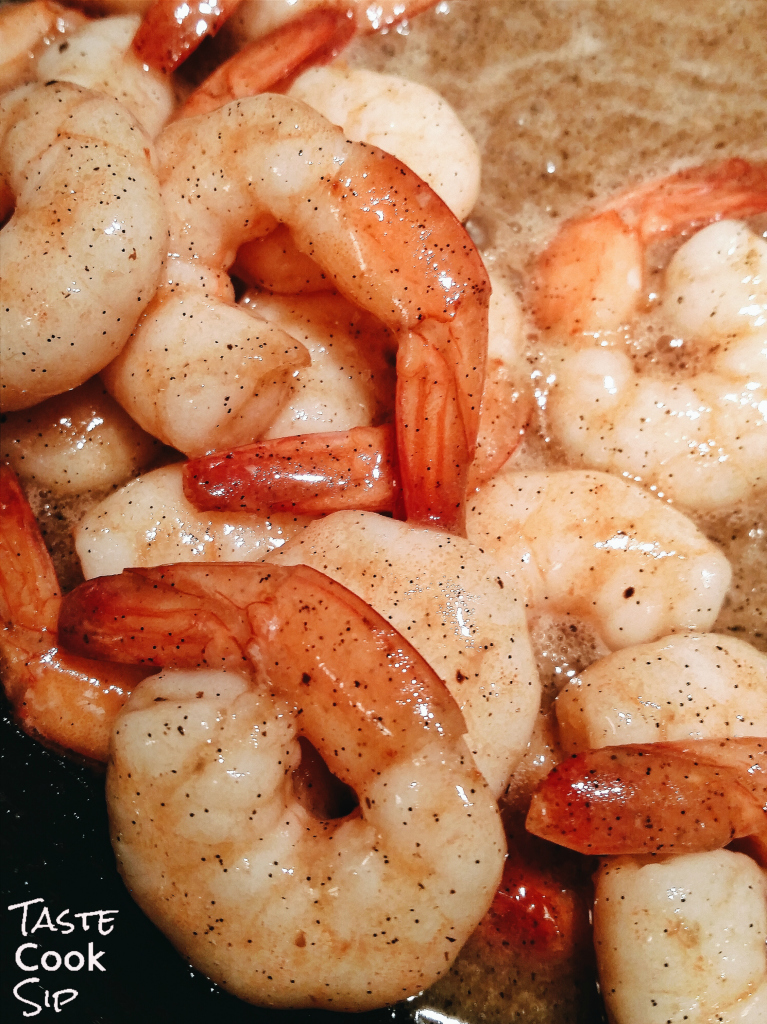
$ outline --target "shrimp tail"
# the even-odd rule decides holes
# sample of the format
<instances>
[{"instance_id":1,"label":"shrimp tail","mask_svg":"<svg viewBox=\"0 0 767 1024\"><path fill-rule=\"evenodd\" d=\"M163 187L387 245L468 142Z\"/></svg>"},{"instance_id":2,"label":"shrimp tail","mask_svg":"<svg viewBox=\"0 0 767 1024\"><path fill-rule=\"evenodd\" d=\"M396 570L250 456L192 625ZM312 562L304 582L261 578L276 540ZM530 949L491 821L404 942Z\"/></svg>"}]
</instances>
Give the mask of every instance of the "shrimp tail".
<instances>
[{"instance_id":1,"label":"shrimp tail","mask_svg":"<svg viewBox=\"0 0 767 1024\"><path fill-rule=\"evenodd\" d=\"M767 823L764 806L767 795L767 759L764 740L751 738L728 740L617 746L577 753L553 769L535 792L525 825L535 835L586 855L635 855L720 849L740 837L764 836Z\"/></svg>"},{"instance_id":2,"label":"shrimp tail","mask_svg":"<svg viewBox=\"0 0 767 1024\"><path fill-rule=\"evenodd\" d=\"M3 685L18 724L26 733L52 749L89 762L104 762L107 757L111 723L130 692L148 672L133 667L103 664L60 652L57 627L61 596L55 570L34 516L12 468L3 463L0 467L0 513L4 527L0 535L0 613L4 622L0 634L0 663Z\"/></svg>"},{"instance_id":3,"label":"shrimp tail","mask_svg":"<svg viewBox=\"0 0 767 1024\"><path fill-rule=\"evenodd\" d=\"M463 717L447 688L416 650L380 615L340 584L309 567L219 563L215 565L182 564L125 571L118 576L93 579L64 597L59 624L61 639L72 652L124 662L176 668L223 667L247 671L246 658L258 677L266 677L279 694L300 694L307 721L322 721L323 715L312 716L312 710L332 705L337 711L332 728L338 730L335 771L351 778L361 765L376 771L372 750L351 747L343 737L359 733L359 717L376 722L391 757L399 756L414 715L427 730L456 738L466 733ZM305 733L311 743L325 749L329 737L316 735ZM413 680L421 680L422 701L413 697Z\"/></svg>"},{"instance_id":4,"label":"shrimp tail","mask_svg":"<svg viewBox=\"0 0 767 1024\"><path fill-rule=\"evenodd\" d=\"M693 167L669 176L652 180L618 197L605 207L619 212L626 223L636 228L644 245L661 235L672 236L684 230L703 226L717 220L734 217L744 218L767 212L767 164L749 162L741 158L732 158L719 164Z\"/></svg>"},{"instance_id":5,"label":"shrimp tail","mask_svg":"<svg viewBox=\"0 0 767 1024\"><path fill-rule=\"evenodd\" d=\"M400 489L394 428L390 425L375 427L357 427L349 430L281 438L269 442L244 445L225 453L218 453L190 460L184 465L183 482L185 495L199 510L256 511L266 509L304 514L327 513L344 509L379 512L394 509Z\"/></svg>"},{"instance_id":6,"label":"shrimp tail","mask_svg":"<svg viewBox=\"0 0 767 1024\"><path fill-rule=\"evenodd\" d=\"M397 440L402 479L404 503L409 521L466 537L465 501L469 470L476 446L481 389L474 407L463 409L455 369L446 353L425 333L413 332L400 342L397 357L397 378L396 401L398 432Z\"/></svg>"},{"instance_id":7,"label":"shrimp tail","mask_svg":"<svg viewBox=\"0 0 767 1024\"><path fill-rule=\"evenodd\" d=\"M147 11L133 39L132 48L139 59L151 67L164 73L169 73L175 70L195 51L207 36L215 35L238 6L241 0L191 0L187 3L178 4L165 0L157 0Z\"/></svg>"},{"instance_id":8,"label":"shrimp tail","mask_svg":"<svg viewBox=\"0 0 767 1024\"><path fill-rule=\"evenodd\" d=\"M355 35L355 24L346 11L320 8L277 28L267 35L250 43L221 65L191 94L176 116L183 118L206 113L234 100L264 92L284 92L301 72L311 66L327 63L340 53Z\"/></svg>"},{"instance_id":9,"label":"shrimp tail","mask_svg":"<svg viewBox=\"0 0 767 1024\"><path fill-rule=\"evenodd\" d=\"M0 614L6 626L13 622L15 627L50 631L55 629L60 604L60 592L53 564L30 506L15 474L6 462L0 465L0 516L4 525L0 537Z\"/></svg>"}]
</instances>

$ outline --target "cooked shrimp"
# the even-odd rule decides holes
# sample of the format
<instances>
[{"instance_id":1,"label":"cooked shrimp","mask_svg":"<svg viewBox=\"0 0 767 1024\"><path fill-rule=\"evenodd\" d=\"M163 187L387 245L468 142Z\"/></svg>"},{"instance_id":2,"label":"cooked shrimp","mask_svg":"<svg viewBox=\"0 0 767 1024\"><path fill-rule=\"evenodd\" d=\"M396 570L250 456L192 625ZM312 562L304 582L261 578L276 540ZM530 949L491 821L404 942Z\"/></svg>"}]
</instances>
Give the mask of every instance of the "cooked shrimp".
<instances>
[{"instance_id":1,"label":"cooked shrimp","mask_svg":"<svg viewBox=\"0 0 767 1024\"><path fill-rule=\"evenodd\" d=\"M265 510L317 513L345 510L376 511L399 510L402 498L396 444L392 425L368 426L386 415L385 397L391 391L385 358L387 336L371 320L336 296L265 297L253 293L250 298L259 314L278 323L309 348L313 365L294 374L296 391L264 435L276 439L189 461L184 472L186 496L201 510ZM474 489L493 476L514 451L526 429L531 410L531 396L524 386L518 302L501 282L490 300L488 365L481 405L476 455L469 472L468 487ZM316 434L317 426L348 427L348 429ZM353 332L346 330L339 314L347 310ZM357 343L364 330L365 349Z\"/></svg>"},{"instance_id":2,"label":"cooked shrimp","mask_svg":"<svg viewBox=\"0 0 767 1024\"><path fill-rule=\"evenodd\" d=\"M283 92L302 69L335 57L351 39L354 33L354 25L344 11L324 7L310 12L279 27L261 39L251 42L218 67L187 99L179 112L179 116L186 117L207 113L232 101L265 92Z\"/></svg>"},{"instance_id":3,"label":"cooked shrimp","mask_svg":"<svg viewBox=\"0 0 767 1024\"><path fill-rule=\"evenodd\" d=\"M466 718L472 753L496 795L501 792L513 767L525 751L536 720L540 698L540 686L529 641L524 606L508 573L467 542L404 525L376 515L343 513L313 522L311 517L275 512L269 514L196 512L183 497L180 466L172 466L142 476L88 512L75 530L75 543L86 578L117 573L129 566L156 566L168 562L268 561L288 565L300 562L325 573L359 595L397 628L443 677ZM417 571L419 585L412 582Z\"/></svg>"},{"instance_id":4,"label":"cooked shrimp","mask_svg":"<svg viewBox=\"0 0 767 1024\"><path fill-rule=\"evenodd\" d=\"M366 0L268 0L245 0L239 7L224 30L239 40L257 39L292 20L318 8L341 11L351 18L358 32L383 32L435 5L435 0L376 0L375 4Z\"/></svg>"},{"instance_id":5,"label":"cooked shrimp","mask_svg":"<svg viewBox=\"0 0 767 1024\"><path fill-rule=\"evenodd\" d=\"M145 669L94 661L66 653L59 648L57 621L61 598L55 571L30 507L10 467L0 463L0 510L4 527L0 535L0 613L3 627L0 631L0 665L5 692L21 729L48 746L94 761L106 761L109 738L115 715L135 685L148 674Z\"/></svg>"},{"instance_id":6,"label":"cooked shrimp","mask_svg":"<svg viewBox=\"0 0 767 1024\"><path fill-rule=\"evenodd\" d=\"M86 19L79 13L50 0L33 0L29 3L5 4L0 9L0 93L35 79L35 63L39 55L85 23Z\"/></svg>"},{"instance_id":7,"label":"cooked shrimp","mask_svg":"<svg viewBox=\"0 0 767 1024\"><path fill-rule=\"evenodd\" d=\"M480 158L477 146L452 109L436 92L416 82L367 70L332 66L307 70L292 85L286 94L310 105L333 123L342 126L347 138L379 147L407 165L430 186L460 220L465 220L479 197L480 177ZM286 292L311 291L328 287L327 279L318 266L296 247L285 228L281 227L271 235L245 244L238 253L237 270L245 279L273 291ZM232 95L250 95L259 90L242 88L232 90Z\"/></svg>"},{"instance_id":8,"label":"cooked shrimp","mask_svg":"<svg viewBox=\"0 0 767 1024\"><path fill-rule=\"evenodd\" d=\"M334 123L342 126L348 138L374 145L392 154L427 182L460 220L464 220L475 206L480 191L480 159L478 147L448 103L432 89L413 81L364 69L332 66L311 69L303 73L288 91L288 96L304 101Z\"/></svg>"},{"instance_id":9,"label":"cooked shrimp","mask_svg":"<svg viewBox=\"0 0 767 1024\"><path fill-rule=\"evenodd\" d=\"M444 972L492 900L503 866L505 842L497 809L462 740L463 721L455 703L430 667L388 623L349 591L306 566L221 565L136 570L84 584L66 598L60 628L70 644L140 662L227 670L162 675L117 719L108 794L116 850L123 875L141 906L195 965L239 997L270 1006L322 1006L349 1010L381 1005L415 993ZM360 809L337 822L314 822L292 793L291 771L300 761L299 735L310 741L337 777L356 789ZM189 772L200 758L211 760L201 772ZM251 668L256 683L237 675ZM146 731L157 737L148 748Z\"/></svg>"},{"instance_id":10,"label":"cooked shrimp","mask_svg":"<svg viewBox=\"0 0 767 1024\"><path fill-rule=\"evenodd\" d=\"M574 754L554 768L535 792L526 821L527 828L536 835L584 854L663 854L720 849L736 839L749 838L755 854L767 867L767 737L736 738L614 746Z\"/></svg>"},{"instance_id":11,"label":"cooked shrimp","mask_svg":"<svg viewBox=\"0 0 767 1024\"><path fill-rule=\"evenodd\" d=\"M656 639L670 632L711 629L730 583L731 569L725 557L688 519L633 484L607 474L572 471L524 473L507 467L472 496L468 516L468 539L511 565L526 594L531 609L589 621L612 650Z\"/></svg>"},{"instance_id":12,"label":"cooked shrimp","mask_svg":"<svg viewBox=\"0 0 767 1024\"><path fill-rule=\"evenodd\" d=\"M628 647L595 662L568 682L555 700L562 744L566 750L582 750L615 744L746 736L767 736L767 656L740 640L713 633L668 636L650 644Z\"/></svg>"},{"instance_id":13,"label":"cooked shrimp","mask_svg":"<svg viewBox=\"0 0 767 1024\"><path fill-rule=\"evenodd\" d=\"M219 272L231 266L240 243L271 231L277 220L288 224L299 247L314 258L344 296L377 316L398 339L396 411L397 440L406 514L413 521L462 532L468 467L474 453L486 358L488 283L479 255L460 225L428 187L393 158L370 147L344 141L343 133L305 105L272 94L244 100L202 117L175 122L158 139L164 193L171 212L171 245L187 262ZM107 385L140 424L147 426L141 412L150 401L131 375L146 375L146 363L135 335L110 373ZM199 153L190 182L189 152ZM223 167L214 155L223 151L229 158Z\"/></svg>"},{"instance_id":14,"label":"cooked shrimp","mask_svg":"<svg viewBox=\"0 0 767 1024\"><path fill-rule=\"evenodd\" d=\"M594 933L601 987L611 1020L618 1024L733 1024L737 1021L763 1021L767 1007L767 967L764 961L767 936L767 877L751 859L738 852L722 851L696 853L654 861L624 857L604 861L595 877Z\"/></svg>"},{"instance_id":15,"label":"cooked shrimp","mask_svg":"<svg viewBox=\"0 0 767 1024\"><path fill-rule=\"evenodd\" d=\"M107 490L120 485L146 467L159 453L159 443L135 424L105 390L97 377L81 386L26 410L7 413L0 427L2 446L0 457L7 460L21 478L33 486L60 494L82 494Z\"/></svg>"},{"instance_id":16,"label":"cooked shrimp","mask_svg":"<svg viewBox=\"0 0 767 1024\"><path fill-rule=\"evenodd\" d=\"M156 70L166 73L173 71L191 55L208 35L214 35L231 15L239 4L240 0L195 0L176 5L166 0L155 0L144 13L143 18L133 40L133 49L140 60Z\"/></svg>"},{"instance_id":17,"label":"cooked shrimp","mask_svg":"<svg viewBox=\"0 0 767 1024\"><path fill-rule=\"evenodd\" d=\"M292 392L293 372L310 362L305 347L275 326L207 290L205 279L185 285L161 287L122 352L102 373L102 379L112 395L144 429L167 444L191 456L243 443L264 433Z\"/></svg>"},{"instance_id":18,"label":"cooked shrimp","mask_svg":"<svg viewBox=\"0 0 767 1024\"><path fill-rule=\"evenodd\" d=\"M240 304L301 343L309 354L312 363L295 370L291 377L292 393L263 434L264 439L276 438L373 425L392 418L396 376L394 367L396 346L390 332L373 316L350 303L335 292L311 295L273 296L247 290Z\"/></svg>"},{"instance_id":19,"label":"cooked shrimp","mask_svg":"<svg viewBox=\"0 0 767 1024\"><path fill-rule=\"evenodd\" d=\"M3 379L0 406L4 411L26 408L84 382L114 358L124 344L141 312L155 291L165 250L166 216L146 137L118 102L66 83L24 86L0 99L0 171L15 197L15 212L0 234L0 258L3 269L0 298L4 312L2 349Z\"/></svg>"},{"instance_id":20,"label":"cooked shrimp","mask_svg":"<svg viewBox=\"0 0 767 1024\"><path fill-rule=\"evenodd\" d=\"M87 511L74 530L75 546L85 578L116 574L131 566L152 566L175 562L259 561L311 522L309 517L277 512L257 516L251 513L199 513L185 497L182 486L182 464L176 464L145 473Z\"/></svg>"},{"instance_id":21,"label":"cooked shrimp","mask_svg":"<svg viewBox=\"0 0 767 1024\"><path fill-rule=\"evenodd\" d=\"M726 507L767 487L767 243L742 223L719 218L737 215L746 216L767 210L767 166L733 160L714 168L700 168L649 184L615 200L594 216L567 223L538 263L534 315L554 346L551 356L555 384L547 399L552 431L574 463L629 475L692 510L710 511ZM657 341L682 360L678 372L637 368L629 347L642 328L632 325L642 299L644 248L652 239L713 221L720 221L702 229L680 247L666 269L660 308L662 328L675 333Z\"/></svg>"},{"instance_id":22,"label":"cooked shrimp","mask_svg":"<svg viewBox=\"0 0 767 1024\"><path fill-rule=\"evenodd\" d=\"M111 96L121 102L153 139L169 119L176 105L172 82L139 60L131 49L131 43L140 20L137 14L93 20L68 35L65 44L48 48L37 61L36 76L39 82L64 81Z\"/></svg>"},{"instance_id":23,"label":"cooked shrimp","mask_svg":"<svg viewBox=\"0 0 767 1024\"><path fill-rule=\"evenodd\" d=\"M537 717L541 688L529 639L523 599L506 568L463 539L415 527L374 514L342 512L315 521L267 558L268 563L284 565L307 564L332 577L369 603L408 639L445 681L466 719L469 745L478 766L496 796L502 792L513 768L526 750Z\"/></svg>"}]
</instances>

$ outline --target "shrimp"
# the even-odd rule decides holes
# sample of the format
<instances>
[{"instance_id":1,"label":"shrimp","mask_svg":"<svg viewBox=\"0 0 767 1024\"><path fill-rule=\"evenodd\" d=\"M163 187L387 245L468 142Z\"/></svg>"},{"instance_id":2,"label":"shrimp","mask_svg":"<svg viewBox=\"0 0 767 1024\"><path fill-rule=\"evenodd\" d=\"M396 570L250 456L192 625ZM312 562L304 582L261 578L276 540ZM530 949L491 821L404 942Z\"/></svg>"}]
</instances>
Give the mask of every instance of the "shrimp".
<instances>
[{"instance_id":1,"label":"shrimp","mask_svg":"<svg viewBox=\"0 0 767 1024\"><path fill-rule=\"evenodd\" d=\"M180 465L154 471L132 482L88 513L75 530L75 543L86 578L118 573L128 566L157 566L169 558L182 562L215 563L224 560L252 562L258 559L281 565L307 564L347 586L393 624L443 677L466 718L472 754L496 796L502 792L509 775L528 745L540 704L540 684L529 640L524 607L509 573L467 542L372 515L341 513L321 519L272 511L268 517L245 513L196 513L183 498Z\"/></svg>"},{"instance_id":2,"label":"shrimp","mask_svg":"<svg viewBox=\"0 0 767 1024\"><path fill-rule=\"evenodd\" d=\"M334 123L342 126L348 138L374 145L390 153L421 177L437 193L459 220L464 221L476 204L480 191L480 159L478 147L450 105L435 91L421 84L397 76L381 74L367 69L331 66L308 69L292 84L286 95L304 101Z\"/></svg>"},{"instance_id":3,"label":"shrimp","mask_svg":"<svg viewBox=\"0 0 767 1024\"><path fill-rule=\"evenodd\" d=\"M533 796L525 825L533 834L585 854L616 855L666 854L720 849L736 839L748 838L755 855L767 867L767 737L744 737L616 746L574 754L552 770Z\"/></svg>"},{"instance_id":4,"label":"shrimp","mask_svg":"<svg viewBox=\"0 0 767 1024\"><path fill-rule=\"evenodd\" d=\"M116 721L108 793L114 844L123 877L144 910L195 965L238 997L267 1006L320 1006L349 1010L378 1006L415 993L444 972L492 900L503 866L505 841L496 805L463 742L464 723L456 705L430 667L388 623L352 593L308 566L173 566L128 572L84 584L66 597L59 625L70 646L132 661L205 670L165 674L145 684ZM290 776L301 757L298 736L310 741L336 776L356 790L359 809L339 820L319 823L297 801Z\"/></svg>"},{"instance_id":5,"label":"shrimp","mask_svg":"<svg viewBox=\"0 0 767 1024\"><path fill-rule=\"evenodd\" d=\"M645 743L713 738L767 735L767 656L740 640L713 633L672 635L648 644L625 648L595 662L568 682L556 698L556 712L563 748L575 751L621 743Z\"/></svg>"},{"instance_id":6,"label":"shrimp","mask_svg":"<svg viewBox=\"0 0 767 1024\"><path fill-rule=\"evenodd\" d=\"M376 424L391 419L396 377L394 366L396 345L389 331L373 316L350 303L334 292L313 295L271 296L248 289L240 301L241 305L289 335L305 347L311 360L309 365L298 368L292 375L292 394L262 435L265 440Z\"/></svg>"},{"instance_id":7,"label":"shrimp","mask_svg":"<svg viewBox=\"0 0 767 1024\"><path fill-rule=\"evenodd\" d=\"M185 498L182 487L182 465L178 463L143 474L89 509L74 528L74 543L85 578L116 574L131 566L141 567L176 562L258 561L308 525L312 517L278 512L260 516L249 513L199 513Z\"/></svg>"},{"instance_id":8,"label":"shrimp","mask_svg":"<svg viewBox=\"0 0 767 1024\"><path fill-rule=\"evenodd\" d=\"M132 41L133 51L142 62L159 71L166 73L173 71L194 52L207 36L214 35L231 15L241 0L196 0L178 5L166 0L156 0L147 9Z\"/></svg>"},{"instance_id":9,"label":"shrimp","mask_svg":"<svg viewBox=\"0 0 767 1024\"><path fill-rule=\"evenodd\" d=\"M603 861L595 877L594 933L600 980L610 1019L617 1024L705 1024L709 1022L762 1021L767 1007L767 969L764 949L767 938L767 877L750 858L733 851L721 850L649 861L625 856Z\"/></svg>"},{"instance_id":10,"label":"shrimp","mask_svg":"<svg viewBox=\"0 0 767 1024\"><path fill-rule=\"evenodd\" d=\"M188 461L184 471L185 496L200 510L238 511L267 509L309 514L344 510L389 511L401 508L401 488L395 438L391 424L371 426L386 413L385 397L390 391L385 358L387 336L380 336L380 344L370 345L374 327L358 313L348 319L354 330L346 344L341 317L327 316L339 307L339 296L267 297L255 295L250 298L259 314L275 321L305 343L311 354L312 366L295 374L297 392L267 430L264 442ZM532 399L521 381L521 325L517 301L502 281L493 285L489 314L488 364L480 411L476 454L469 471L468 490L472 490L493 477L516 449L529 423ZM357 336L363 329L369 344L360 352ZM333 432L315 432L318 425L338 428ZM289 308L295 313L291 319L284 315Z\"/></svg>"},{"instance_id":11,"label":"shrimp","mask_svg":"<svg viewBox=\"0 0 767 1024\"><path fill-rule=\"evenodd\" d=\"M546 401L551 427L572 463L629 475L690 510L715 511L761 492L767 484L767 256L767 243L745 224L725 218L767 212L767 166L732 160L716 167L696 168L643 186L616 199L595 215L567 223L538 261L533 305L536 322L548 334L555 383ZM642 302L644 249L655 239L707 224L679 247L665 271L661 301L653 290L650 297L660 313L662 334L655 349L665 346L679 369L637 370L629 346L643 328L625 325L636 318Z\"/></svg>"},{"instance_id":12,"label":"shrimp","mask_svg":"<svg viewBox=\"0 0 767 1024\"><path fill-rule=\"evenodd\" d=\"M523 473L508 466L471 497L468 518L468 539L512 565L533 614L538 611L590 621L606 645L613 650L653 640L670 632L711 629L732 578L727 558L683 514L664 505L637 485L607 474L574 471Z\"/></svg>"},{"instance_id":13,"label":"shrimp","mask_svg":"<svg viewBox=\"0 0 767 1024\"><path fill-rule=\"evenodd\" d=\"M136 425L106 391L97 377L81 386L26 410L7 413L0 428L2 447L0 457L6 459L20 477L31 485L60 494L79 494L102 491L121 485L151 463L159 454L159 443Z\"/></svg>"},{"instance_id":14,"label":"shrimp","mask_svg":"<svg viewBox=\"0 0 767 1024\"><path fill-rule=\"evenodd\" d=\"M278 28L261 39L251 42L222 64L188 97L179 112L181 118L207 113L234 100L264 92L282 92L303 69L321 61L329 60L336 56L351 39L354 33L354 25L344 12L321 7Z\"/></svg>"},{"instance_id":15,"label":"shrimp","mask_svg":"<svg viewBox=\"0 0 767 1024\"><path fill-rule=\"evenodd\" d=\"M166 216L146 137L117 102L67 83L23 86L0 99L0 174L15 197L15 211L0 235L0 259L3 269L0 298L4 312L2 348L3 376L0 407L3 411L23 409L81 384L108 363L121 350L143 308L155 292L165 250Z\"/></svg>"},{"instance_id":16,"label":"shrimp","mask_svg":"<svg viewBox=\"0 0 767 1024\"><path fill-rule=\"evenodd\" d=\"M24 731L47 746L94 762L106 762L110 731L117 712L137 683L148 674L142 667L109 664L71 655L60 649L57 633L57 621L61 598L55 571L30 507L10 467L0 463L0 509L4 528L0 534L0 613L3 625L0 635L0 663L4 688L18 723Z\"/></svg>"},{"instance_id":17,"label":"shrimp","mask_svg":"<svg viewBox=\"0 0 767 1024\"><path fill-rule=\"evenodd\" d=\"M436 0L378 0L372 4L365 0L279 0L267 2L257 0L241 4L224 30L238 39L250 40L259 38L292 20L318 8L340 11L351 19L357 31L361 33L385 32L433 6Z\"/></svg>"},{"instance_id":18,"label":"shrimp","mask_svg":"<svg viewBox=\"0 0 767 1024\"><path fill-rule=\"evenodd\" d=\"M173 123L158 139L164 195L170 208L172 251L184 254L184 261L221 272L231 265L240 243L271 231L278 220L288 225L298 246L316 260L345 297L373 313L398 337L396 415L398 453L406 515L413 521L460 533L463 529L467 471L475 450L487 347L488 279L476 249L458 222L429 188L393 158L371 147L344 141L343 133L305 105L272 94L243 100L207 115ZM147 369L136 334L105 378L108 388L145 428L146 392L135 385L134 374L144 377ZM187 155L193 150L207 155L196 160L192 183ZM219 167L213 155L222 150L230 156L226 167Z\"/></svg>"},{"instance_id":19,"label":"shrimp","mask_svg":"<svg viewBox=\"0 0 767 1024\"><path fill-rule=\"evenodd\" d=\"M36 75L38 82L65 81L111 96L122 103L153 139L169 120L176 106L173 86L170 80L140 61L130 46L140 20L138 14L91 20L67 36L65 44L49 47L37 60Z\"/></svg>"},{"instance_id":20,"label":"shrimp","mask_svg":"<svg viewBox=\"0 0 767 1024\"><path fill-rule=\"evenodd\" d=\"M367 513L340 512L314 521L266 558L266 563L284 565L308 564L344 585L366 601L412 643L446 683L466 719L470 749L479 768L496 796L501 795L512 770L525 752L537 717L541 688L529 639L523 600L507 569L465 540Z\"/></svg>"},{"instance_id":21,"label":"shrimp","mask_svg":"<svg viewBox=\"0 0 767 1024\"><path fill-rule=\"evenodd\" d=\"M38 56L86 22L83 15L50 0L34 0L28 3L3 5L0 11L0 93L35 79L34 70Z\"/></svg>"},{"instance_id":22,"label":"shrimp","mask_svg":"<svg viewBox=\"0 0 767 1024\"><path fill-rule=\"evenodd\" d=\"M110 393L139 425L163 442L195 457L216 448L236 446L264 433L292 392L293 373L310 362L306 348L275 326L233 304L227 288L222 297L203 280L177 286L162 285L121 354L102 371L102 380Z\"/></svg>"},{"instance_id":23,"label":"shrimp","mask_svg":"<svg viewBox=\"0 0 767 1024\"><path fill-rule=\"evenodd\" d=\"M307 103L332 122L342 126L347 138L379 147L394 156L421 177L447 205L459 220L465 220L477 202L480 186L480 160L478 147L453 110L439 94L419 83L395 76L380 74L366 69L332 66L324 68L313 67L299 76L287 91L287 95ZM265 238L246 243L238 252L236 270L244 279L273 291L286 292L311 291L328 287L328 283L320 268L296 247L283 226ZM241 86L231 90L231 98L256 92L255 86L249 90ZM281 91L270 85L270 91Z\"/></svg>"}]
</instances>

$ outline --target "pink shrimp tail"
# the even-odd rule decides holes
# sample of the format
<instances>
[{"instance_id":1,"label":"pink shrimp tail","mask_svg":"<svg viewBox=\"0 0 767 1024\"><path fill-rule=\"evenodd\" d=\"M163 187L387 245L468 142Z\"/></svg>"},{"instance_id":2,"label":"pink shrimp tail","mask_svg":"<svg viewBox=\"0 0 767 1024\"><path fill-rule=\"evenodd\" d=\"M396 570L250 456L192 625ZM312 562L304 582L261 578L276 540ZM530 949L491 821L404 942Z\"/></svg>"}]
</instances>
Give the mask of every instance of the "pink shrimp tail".
<instances>
[{"instance_id":1,"label":"pink shrimp tail","mask_svg":"<svg viewBox=\"0 0 767 1024\"><path fill-rule=\"evenodd\" d=\"M130 666L105 664L63 653L58 646L57 622L61 600L55 569L30 506L11 468L6 464L0 465L0 515L4 526L0 535L0 613L4 621L0 630L0 663L3 685L20 728L50 748L91 761L106 761L112 722L131 690L148 673Z\"/></svg>"},{"instance_id":2,"label":"pink shrimp tail","mask_svg":"<svg viewBox=\"0 0 767 1024\"><path fill-rule=\"evenodd\" d=\"M305 711L303 733L318 749L335 749L334 772L357 778L361 769L377 773L384 761L401 756L403 742L413 754L426 733L457 739L466 731L461 712L444 684L413 647L366 603L338 583L309 567L240 563L209 565L183 564L125 571L120 575L93 580L77 588L64 598L59 625L60 637L72 651L128 663L180 668L223 667L256 672L280 695ZM380 734L381 743L356 750L347 737L360 735L372 725ZM335 709L330 725L327 715L311 712L331 706ZM313 722L324 723L325 735L313 733ZM412 730L413 719L417 719L420 729Z\"/></svg>"},{"instance_id":3,"label":"pink shrimp tail","mask_svg":"<svg viewBox=\"0 0 767 1024\"><path fill-rule=\"evenodd\" d=\"M607 855L665 853L719 849L740 838L752 836L766 838L767 820L764 807L767 800L767 742L761 738L617 746L577 753L554 768L535 792L526 823L529 832L584 854Z\"/></svg>"},{"instance_id":4,"label":"pink shrimp tail","mask_svg":"<svg viewBox=\"0 0 767 1024\"><path fill-rule=\"evenodd\" d=\"M189 97L178 113L177 117L188 117L206 113L234 100L264 92L284 92L301 72L311 66L327 63L340 53L356 34L354 22L345 11L320 8L280 27L267 35L247 45L213 72Z\"/></svg>"},{"instance_id":5,"label":"pink shrimp tail","mask_svg":"<svg viewBox=\"0 0 767 1024\"><path fill-rule=\"evenodd\" d=\"M644 245L662 235L672 236L688 229L698 228L714 221L730 217L748 217L767 212L767 164L753 164L741 158L733 158L716 165L705 165L684 170L676 174L653 180L617 197L604 208L617 210L625 222L637 230Z\"/></svg>"},{"instance_id":6,"label":"pink shrimp tail","mask_svg":"<svg viewBox=\"0 0 767 1024\"><path fill-rule=\"evenodd\" d=\"M16 476L8 463L0 464L0 516L3 526L0 536L0 612L5 624L13 622L15 626L36 631L55 631L60 601L60 593L54 567L34 516Z\"/></svg>"},{"instance_id":7,"label":"pink shrimp tail","mask_svg":"<svg viewBox=\"0 0 767 1024\"><path fill-rule=\"evenodd\" d=\"M394 427L387 425L378 427L358 427L350 430L306 435L241 446L226 453L218 453L191 460L184 466L184 494L199 510L258 511L267 509L305 514L327 513L344 509L371 511L391 511L395 506L400 489Z\"/></svg>"},{"instance_id":8,"label":"pink shrimp tail","mask_svg":"<svg viewBox=\"0 0 767 1024\"><path fill-rule=\"evenodd\" d=\"M184 3L177 3L172 0L157 0L146 12L133 40L132 48L141 61L165 74L175 70L194 52L208 35L215 35L225 22L239 5L240 0L217 0L211 3L204 0L190 0Z\"/></svg>"}]
</instances>

